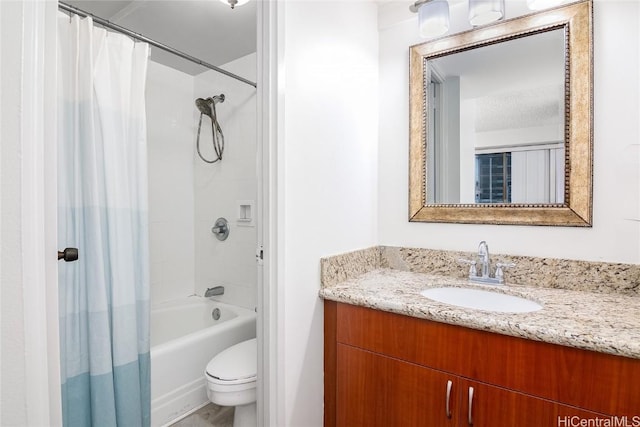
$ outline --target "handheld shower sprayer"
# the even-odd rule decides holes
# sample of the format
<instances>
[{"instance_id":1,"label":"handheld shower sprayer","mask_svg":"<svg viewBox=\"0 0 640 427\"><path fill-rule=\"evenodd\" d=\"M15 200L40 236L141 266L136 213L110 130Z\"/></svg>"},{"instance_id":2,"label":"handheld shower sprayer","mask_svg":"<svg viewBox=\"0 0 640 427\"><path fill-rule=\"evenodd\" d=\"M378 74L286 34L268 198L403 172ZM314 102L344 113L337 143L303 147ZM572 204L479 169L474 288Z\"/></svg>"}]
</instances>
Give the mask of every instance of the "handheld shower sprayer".
<instances>
[{"instance_id":1,"label":"handheld shower sprayer","mask_svg":"<svg viewBox=\"0 0 640 427\"><path fill-rule=\"evenodd\" d=\"M209 99L210 100L211 98L204 99L202 98L197 98L195 102L196 106L201 113L210 117L212 117L212 111Z\"/></svg>"},{"instance_id":2,"label":"handheld shower sprayer","mask_svg":"<svg viewBox=\"0 0 640 427\"><path fill-rule=\"evenodd\" d=\"M200 112L200 116L198 128L196 146L199 157L206 163L214 163L222 159L222 155L224 150L224 136L218 121L215 106L215 104L224 102L225 98L225 94L221 94L204 99L202 98L195 99L195 104ZM203 114L207 116L211 119L212 127L213 146L216 156L215 160L207 160L202 154L200 148L200 134Z\"/></svg>"}]
</instances>

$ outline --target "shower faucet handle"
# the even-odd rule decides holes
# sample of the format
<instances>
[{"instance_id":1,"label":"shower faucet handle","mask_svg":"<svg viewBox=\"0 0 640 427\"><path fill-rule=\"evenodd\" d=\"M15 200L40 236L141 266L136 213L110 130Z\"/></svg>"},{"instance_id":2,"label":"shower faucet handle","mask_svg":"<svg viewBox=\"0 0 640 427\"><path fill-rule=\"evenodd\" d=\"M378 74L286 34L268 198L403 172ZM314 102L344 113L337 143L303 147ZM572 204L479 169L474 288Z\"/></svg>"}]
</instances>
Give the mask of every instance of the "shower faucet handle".
<instances>
[{"instance_id":1,"label":"shower faucet handle","mask_svg":"<svg viewBox=\"0 0 640 427\"><path fill-rule=\"evenodd\" d=\"M211 228L211 232L215 235L218 240L222 241L226 240L229 234L230 229L229 228L228 221L224 218L218 218L215 223L213 227Z\"/></svg>"}]
</instances>

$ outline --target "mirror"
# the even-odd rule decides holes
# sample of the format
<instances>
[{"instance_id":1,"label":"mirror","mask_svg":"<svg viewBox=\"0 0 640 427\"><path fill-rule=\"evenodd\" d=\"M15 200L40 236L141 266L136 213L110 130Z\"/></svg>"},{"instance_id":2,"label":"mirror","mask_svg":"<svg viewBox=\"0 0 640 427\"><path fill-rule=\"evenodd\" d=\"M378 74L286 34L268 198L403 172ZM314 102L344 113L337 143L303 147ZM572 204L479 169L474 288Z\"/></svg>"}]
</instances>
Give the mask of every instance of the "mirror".
<instances>
[{"instance_id":1,"label":"mirror","mask_svg":"<svg viewBox=\"0 0 640 427\"><path fill-rule=\"evenodd\" d=\"M592 207L592 5L590 0L530 15L413 46L410 51L410 221L545 225L590 226Z\"/></svg>"},{"instance_id":2,"label":"mirror","mask_svg":"<svg viewBox=\"0 0 640 427\"><path fill-rule=\"evenodd\" d=\"M455 53L427 60L429 103L429 133L427 137L427 203L471 204L478 203L524 203L561 204L564 199L564 92L565 70L565 29L555 29L548 31L487 46Z\"/></svg>"}]
</instances>

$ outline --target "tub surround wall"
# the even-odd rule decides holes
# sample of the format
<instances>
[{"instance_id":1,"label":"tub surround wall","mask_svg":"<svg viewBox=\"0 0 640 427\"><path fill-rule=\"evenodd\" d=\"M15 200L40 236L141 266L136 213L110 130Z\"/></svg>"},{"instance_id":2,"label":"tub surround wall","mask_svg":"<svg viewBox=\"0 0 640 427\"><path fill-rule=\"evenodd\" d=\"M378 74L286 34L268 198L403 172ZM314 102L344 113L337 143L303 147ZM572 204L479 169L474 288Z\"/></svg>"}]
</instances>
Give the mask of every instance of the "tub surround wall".
<instances>
[{"instance_id":1,"label":"tub surround wall","mask_svg":"<svg viewBox=\"0 0 640 427\"><path fill-rule=\"evenodd\" d=\"M153 303L157 304L195 294L203 295L206 288L220 285L225 286L225 295L216 299L224 302L252 309L256 306L256 270L255 266L256 226L239 226L237 220L237 201L254 200L254 218L256 214L256 89L212 71L205 72L195 77L150 61L146 89L148 143L151 289ZM217 105L217 113L225 138L224 160L212 165L204 163L196 154L195 143L199 114L194 104L195 98L212 96L225 93L225 102ZM256 54L250 54L222 67L255 81ZM217 241L210 230L218 216L228 218L231 231L229 238L223 242ZM205 116L201 132L201 148L205 156L211 157L211 122Z\"/></svg>"},{"instance_id":2,"label":"tub surround wall","mask_svg":"<svg viewBox=\"0 0 640 427\"><path fill-rule=\"evenodd\" d=\"M491 262L494 267L496 262L509 263L516 263L516 267L504 271L506 284L590 292L640 296L640 264L609 263L491 254ZM449 277L456 279L466 279L468 274L467 267L458 263L458 258L477 259L477 252L466 252L379 246L338 255L321 259L321 278L323 287L328 287L347 280L353 279L364 273L381 268Z\"/></svg>"},{"instance_id":3,"label":"tub surround wall","mask_svg":"<svg viewBox=\"0 0 640 427\"><path fill-rule=\"evenodd\" d=\"M225 294L214 299L251 309L256 308L256 295L257 271L255 257L257 237L255 225L238 222L238 201L254 201L252 217L257 218L257 172L256 168L257 138L257 104L255 88L213 71L208 71L195 77L195 96L204 98L224 93L225 101L216 105L217 116L225 138L223 160L212 164L204 163L193 150L192 160L195 170L194 182L195 192L195 288L196 294L203 295L206 289L215 286L225 286ZM227 64L223 68L255 82L256 76L256 54L254 53ZM200 146L204 157L211 159L213 154L210 120L205 117L202 124ZM218 241L210 231L218 217L224 217L229 221L230 233L226 241ZM199 113L194 110L192 121L197 126Z\"/></svg>"},{"instance_id":4,"label":"tub surround wall","mask_svg":"<svg viewBox=\"0 0 640 427\"><path fill-rule=\"evenodd\" d=\"M194 294L194 238L193 141L194 77L155 62L149 61L146 91L147 116L150 254L151 284L151 299L154 304L165 301L182 298Z\"/></svg>"}]
</instances>

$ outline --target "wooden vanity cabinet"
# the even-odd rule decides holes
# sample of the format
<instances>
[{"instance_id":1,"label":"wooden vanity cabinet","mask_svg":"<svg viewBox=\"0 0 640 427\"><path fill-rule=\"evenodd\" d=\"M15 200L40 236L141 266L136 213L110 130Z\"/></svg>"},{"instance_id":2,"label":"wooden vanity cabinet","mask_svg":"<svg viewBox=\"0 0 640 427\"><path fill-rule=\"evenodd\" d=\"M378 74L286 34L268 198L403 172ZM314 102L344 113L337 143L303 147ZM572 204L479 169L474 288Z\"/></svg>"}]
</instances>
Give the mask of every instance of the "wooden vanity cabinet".
<instances>
[{"instance_id":1,"label":"wooden vanity cabinet","mask_svg":"<svg viewBox=\"0 0 640 427\"><path fill-rule=\"evenodd\" d=\"M579 417L584 419L618 415L640 415L640 361L516 338L413 318L325 300L325 426L351 427L356 426L418 426L557 427L559 418ZM572 353L561 357L553 352ZM470 387L473 391L472 405L469 396Z\"/></svg>"},{"instance_id":2,"label":"wooden vanity cabinet","mask_svg":"<svg viewBox=\"0 0 640 427\"><path fill-rule=\"evenodd\" d=\"M442 372L390 358L338 343L337 363L338 385L336 392L337 409L336 418L338 426L408 426L427 425L456 426L457 417L446 417L446 386L451 377ZM453 410L456 403L451 400L450 404Z\"/></svg>"}]
</instances>

